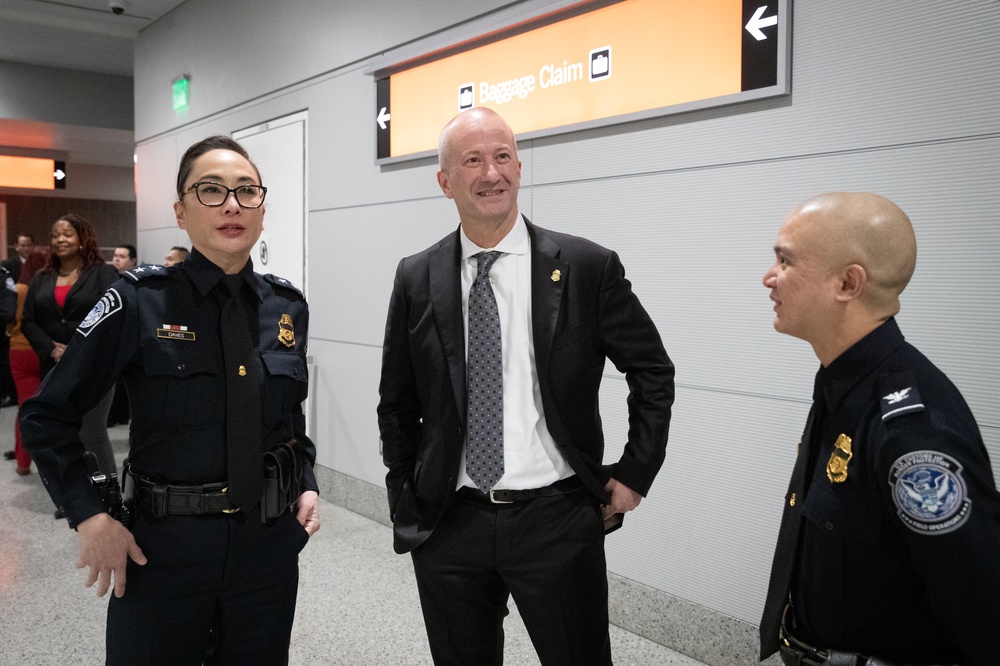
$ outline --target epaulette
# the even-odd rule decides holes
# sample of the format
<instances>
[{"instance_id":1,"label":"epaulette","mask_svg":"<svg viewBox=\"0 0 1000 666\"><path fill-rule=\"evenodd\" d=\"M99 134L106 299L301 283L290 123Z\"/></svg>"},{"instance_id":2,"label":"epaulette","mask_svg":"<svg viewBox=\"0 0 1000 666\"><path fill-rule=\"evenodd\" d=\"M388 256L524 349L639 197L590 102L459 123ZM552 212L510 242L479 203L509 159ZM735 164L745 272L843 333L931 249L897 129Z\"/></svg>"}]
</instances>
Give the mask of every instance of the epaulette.
<instances>
[{"instance_id":1,"label":"epaulette","mask_svg":"<svg viewBox=\"0 0 1000 666\"><path fill-rule=\"evenodd\" d=\"M914 377L908 372L883 375L879 380L880 405L883 422L908 414L922 412L925 408L920 397Z\"/></svg>"},{"instance_id":2,"label":"epaulette","mask_svg":"<svg viewBox=\"0 0 1000 666\"><path fill-rule=\"evenodd\" d=\"M135 268L124 272L125 276L136 282L152 276L158 276L162 277L167 275L167 268L161 265L153 264L143 264Z\"/></svg>"},{"instance_id":3,"label":"epaulette","mask_svg":"<svg viewBox=\"0 0 1000 666\"><path fill-rule=\"evenodd\" d=\"M270 283L276 286L291 290L304 299L304 294L288 280L271 274L266 274L262 277Z\"/></svg>"}]
</instances>

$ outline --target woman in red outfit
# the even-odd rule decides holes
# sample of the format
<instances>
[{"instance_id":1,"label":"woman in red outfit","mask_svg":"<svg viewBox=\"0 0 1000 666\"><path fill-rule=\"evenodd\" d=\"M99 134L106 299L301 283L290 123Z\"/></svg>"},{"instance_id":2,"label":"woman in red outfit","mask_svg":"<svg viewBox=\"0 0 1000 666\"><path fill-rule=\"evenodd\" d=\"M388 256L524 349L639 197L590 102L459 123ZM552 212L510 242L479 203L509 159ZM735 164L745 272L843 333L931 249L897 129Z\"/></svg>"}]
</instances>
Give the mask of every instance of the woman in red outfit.
<instances>
[{"instance_id":1,"label":"woman in red outfit","mask_svg":"<svg viewBox=\"0 0 1000 666\"><path fill-rule=\"evenodd\" d=\"M21 322L24 304L28 290L28 285L36 272L46 264L48 253L43 249L36 249L30 253L24 262L16 288L17 292L17 307L14 320L8 325L7 332L10 338L10 369L15 385L19 403L34 395L40 383L40 366L39 359L31 345L21 331ZM30 474L31 457L22 447L19 424L15 418L15 454L17 462L17 473L21 475Z\"/></svg>"},{"instance_id":2,"label":"woman in red outfit","mask_svg":"<svg viewBox=\"0 0 1000 666\"><path fill-rule=\"evenodd\" d=\"M118 271L102 258L93 226L79 215L69 213L57 219L52 228L48 261L33 279L25 299L21 323L22 332L38 356L43 381L59 360L78 327L110 285L119 279ZM116 472L116 462L107 431L107 418L114 392L110 391L93 410L83 416L80 435L87 450L97 454L99 469L107 473Z\"/></svg>"}]
</instances>

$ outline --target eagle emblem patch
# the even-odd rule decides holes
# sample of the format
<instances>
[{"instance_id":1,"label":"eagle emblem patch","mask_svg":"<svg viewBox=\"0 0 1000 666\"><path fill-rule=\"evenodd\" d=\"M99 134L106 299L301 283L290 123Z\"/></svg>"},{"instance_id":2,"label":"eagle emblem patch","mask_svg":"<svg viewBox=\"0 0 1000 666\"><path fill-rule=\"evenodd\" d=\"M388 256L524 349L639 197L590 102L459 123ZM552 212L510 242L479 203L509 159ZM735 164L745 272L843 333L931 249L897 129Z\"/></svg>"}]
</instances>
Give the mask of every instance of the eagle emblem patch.
<instances>
[{"instance_id":1,"label":"eagle emblem patch","mask_svg":"<svg viewBox=\"0 0 1000 666\"><path fill-rule=\"evenodd\" d=\"M921 534L944 534L958 529L969 517L971 510L971 501L968 497L966 485L961 473L963 467L953 458L938 451L914 451L897 459L890 471L889 482L899 518L909 529Z\"/></svg>"},{"instance_id":2,"label":"eagle emblem patch","mask_svg":"<svg viewBox=\"0 0 1000 666\"><path fill-rule=\"evenodd\" d=\"M84 336L88 336L100 323L113 314L121 310L123 306L122 300L118 292L115 289L111 288L106 292L82 321L76 330Z\"/></svg>"}]
</instances>

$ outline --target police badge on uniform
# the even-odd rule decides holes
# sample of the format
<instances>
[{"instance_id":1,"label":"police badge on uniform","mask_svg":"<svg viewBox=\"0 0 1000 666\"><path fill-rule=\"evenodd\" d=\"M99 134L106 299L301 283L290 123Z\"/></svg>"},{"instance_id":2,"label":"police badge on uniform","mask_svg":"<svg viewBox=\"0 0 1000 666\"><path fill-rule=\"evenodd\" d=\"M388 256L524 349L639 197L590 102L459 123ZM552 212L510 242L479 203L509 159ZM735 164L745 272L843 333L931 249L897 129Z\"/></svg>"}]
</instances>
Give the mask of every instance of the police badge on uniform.
<instances>
[{"instance_id":1,"label":"police badge on uniform","mask_svg":"<svg viewBox=\"0 0 1000 666\"><path fill-rule=\"evenodd\" d=\"M909 453L897 459L891 468L888 482L892 488L892 496L902 522L913 531L922 534L944 534L958 529L968 518L971 511L971 501L968 497L966 485L961 475L962 467L954 458L940 452L923 450Z\"/></svg>"},{"instance_id":2,"label":"police badge on uniform","mask_svg":"<svg viewBox=\"0 0 1000 666\"><path fill-rule=\"evenodd\" d=\"M87 337L100 323L113 314L121 310L123 306L122 300L119 294L114 288L110 288L94 306L78 327L77 331Z\"/></svg>"},{"instance_id":3,"label":"police badge on uniform","mask_svg":"<svg viewBox=\"0 0 1000 666\"><path fill-rule=\"evenodd\" d=\"M833 483L841 483L847 480L848 476L848 464L853 456L851 447L852 439L844 434L840 434L836 441L826 468L828 478Z\"/></svg>"},{"instance_id":4,"label":"police badge on uniform","mask_svg":"<svg viewBox=\"0 0 1000 666\"><path fill-rule=\"evenodd\" d=\"M279 321L278 326L279 329L278 336L279 341L287 347L293 347L295 343L294 329L292 319L288 313L282 315Z\"/></svg>"}]
</instances>

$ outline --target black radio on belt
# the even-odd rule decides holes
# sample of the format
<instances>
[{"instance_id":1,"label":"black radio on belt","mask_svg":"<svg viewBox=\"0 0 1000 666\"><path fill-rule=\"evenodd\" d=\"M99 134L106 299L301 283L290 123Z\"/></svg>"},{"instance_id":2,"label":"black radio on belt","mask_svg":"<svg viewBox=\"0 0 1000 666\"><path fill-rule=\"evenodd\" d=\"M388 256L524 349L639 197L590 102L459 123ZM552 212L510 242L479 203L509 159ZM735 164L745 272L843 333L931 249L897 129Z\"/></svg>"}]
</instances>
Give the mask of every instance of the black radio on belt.
<instances>
[{"instance_id":1,"label":"black radio on belt","mask_svg":"<svg viewBox=\"0 0 1000 666\"><path fill-rule=\"evenodd\" d=\"M106 511L115 519L121 522L127 527L131 524L131 512L123 496L116 472L105 473L99 469L97 455L89 451L84 453L84 458L92 485L97 491Z\"/></svg>"}]
</instances>

